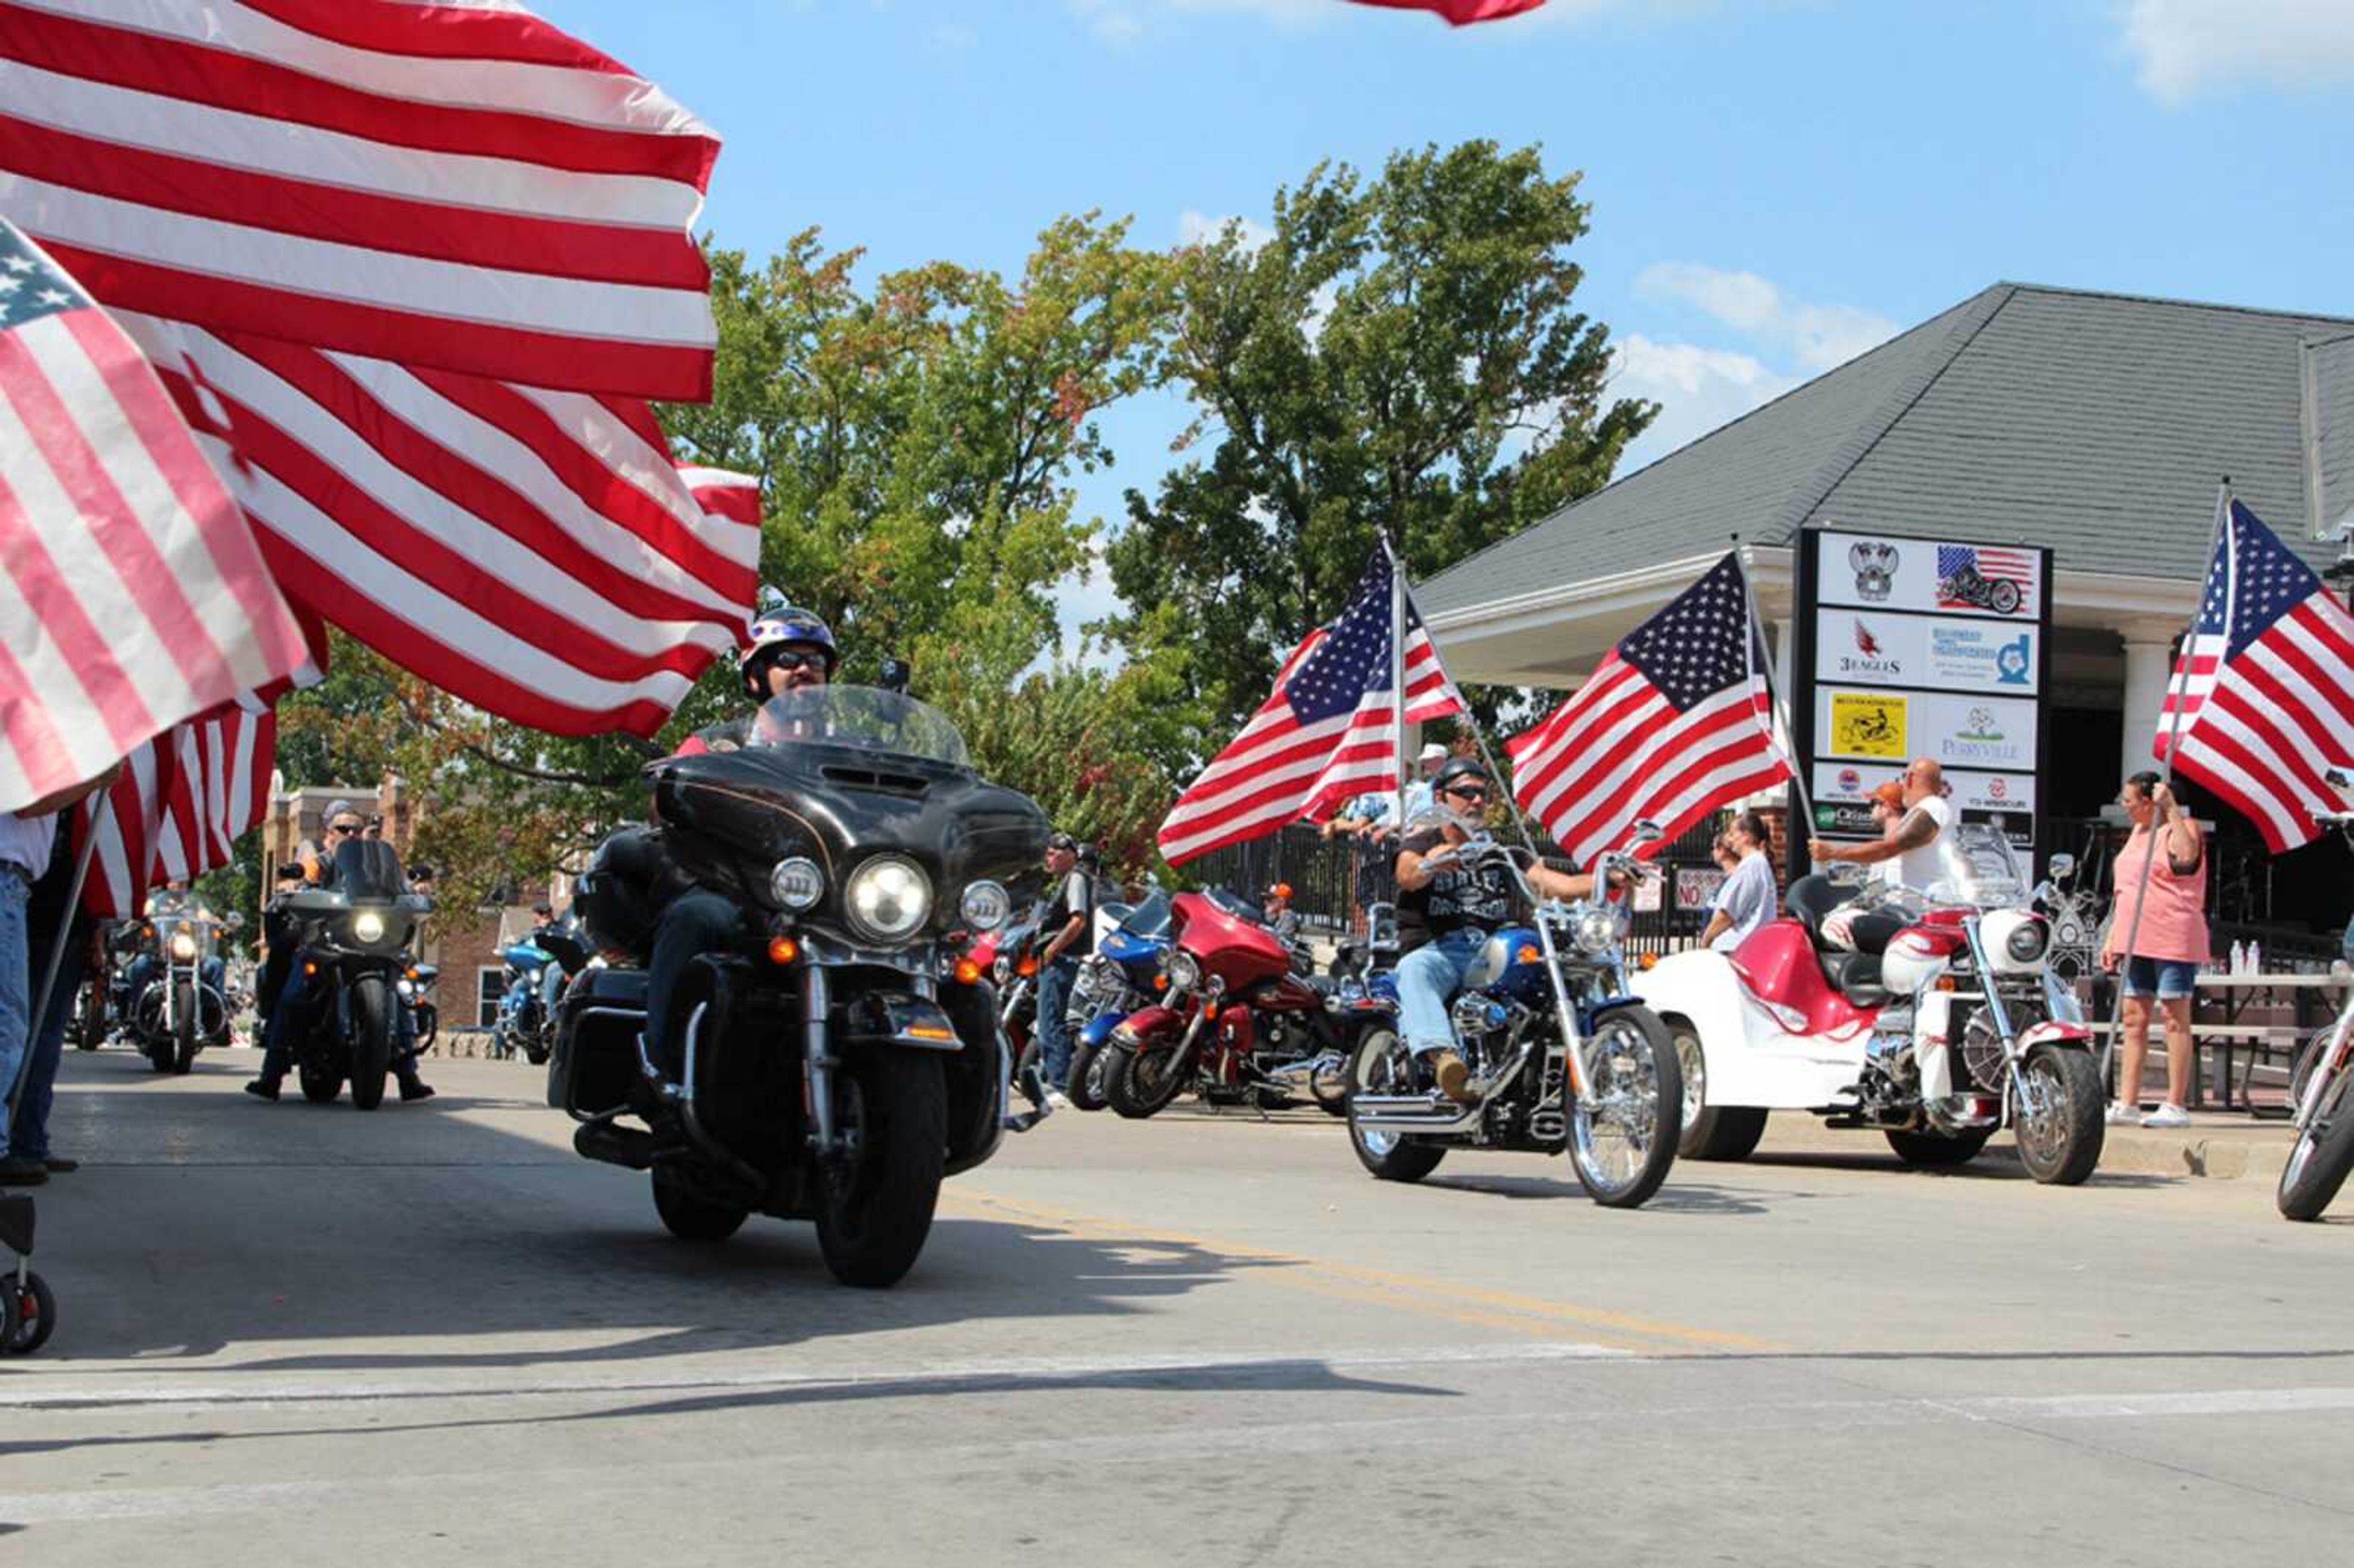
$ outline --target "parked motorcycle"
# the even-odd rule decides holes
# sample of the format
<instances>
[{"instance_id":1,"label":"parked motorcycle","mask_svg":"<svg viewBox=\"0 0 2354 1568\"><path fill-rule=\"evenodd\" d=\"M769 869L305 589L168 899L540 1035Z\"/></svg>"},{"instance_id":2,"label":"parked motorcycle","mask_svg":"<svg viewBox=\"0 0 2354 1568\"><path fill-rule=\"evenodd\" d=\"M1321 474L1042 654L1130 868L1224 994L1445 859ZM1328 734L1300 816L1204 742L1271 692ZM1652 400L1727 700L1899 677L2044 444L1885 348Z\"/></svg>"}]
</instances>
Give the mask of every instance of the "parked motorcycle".
<instances>
[{"instance_id":1,"label":"parked motorcycle","mask_svg":"<svg viewBox=\"0 0 2354 1568\"><path fill-rule=\"evenodd\" d=\"M1450 1148L1491 1148L1569 1155L1581 1183L1596 1203L1637 1207L1658 1192L1676 1158L1675 1115L1682 1095L1679 1064L1666 1026L1627 988L1623 945L1629 919L1624 906L1602 895L1571 903L1540 899L1506 846L1482 835L1460 845L1457 859L1469 869L1492 864L1509 869L1523 899L1536 910L1534 926L1500 929L1469 968L1449 1015L1457 1051L1469 1069L1478 1104L1463 1106L1439 1092L1425 1061L1412 1053L1393 1026L1368 1033L1352 1063L1348 1110L1352 1143L1362 1164L1378 1179L1415 1182L1430 1173ZM1613 874L1656 874L1632 856L1613 852L1596 857L1596 887L1606 887ZM1638 844L1659 838L1659 828L1648 821L1635 824Z\"/></svg>"},{"instance_id":2,"label":"parked motorcycle","mask_svg":"<svg viewBox=\"0 0 2354 1568\"><path fill-rule=\"evenodd\" d=\"M421 1054L438 1040L439 1011L433 994L438 979L438 966L417 963L407 968L396 988L400 1003L409 1012L415 1050Z\"/></svg>"},{"instance_id":3,"label":"parked motorcycle","mask_svg":"<svg viewBox=\"0 0 2354 1568\"><path fill-rule=\"evenodd\" d=\"M996 930L971 934L967 952L973 980L990 979L996 992L999 1027L1013 1058L1013 1084L1032 1102L1034 1111L1043 1115L1046 1105L1044 1086L1039 1070L1040 1045L1035 1036L1039 962L1036 949L1041 906Z\"/></svg>"},{"instance_id":4,"label":"parked motorcycle","mask_svg":"<svg viewBox=\"0 0 2354 1568\"><path fill-rule=\"evenodd\" d=\"M1172 916L1169 897L1157 890L1134 907L1109 906L1121 911L1118 922L1098 936L1094 952L1081 963L1066 1012L1066 1026L1074 1043L1065 1092L1076 1108L1093 1111L1105 1107L1105 1049L1119 1023L1145 1006L1167 984L1161 968L1169 948Z\"/></svg>"},{"instance_id":5,"label":"parked motorcycle","mask_svg":"<svg viewBox=\"0 0 2354 1568\"><path fill-rule=\"evenodd\" d=\"M2354 1166L2354 988L2330 1028L2316 1036L2293 1069L2290 1088L2296 1138L2277 1184L2276 1205L2285 1218L2302 1222L2317 1220L2336 1197ZM2354 810L2316 813L2317 823L2337 827L2354 843ZM2347 767L2330 769L2324 778L2342 794L2354 794Z\"/></svg>"},{"instance_id":6,"label":"parked motorcycle","mask_svg":"<svg viewBox=\"0 0 2354 1568\"><path fill-rule=\"evenodd\" d=\"M506 966L506 983L493 1023L491 1051L494 1058L506 1059L519 1052L534 1065L545 1065L550 1053L558 1002L566 984L585 967L590 955L585 942L575 932L546 926L500 949L500 957Z\"/></svg>"},{"instance_id":7,"label":"parked motorcycle","mask_svg":"<svg viewBox=\"0 0 2354 1568\"><path fill-rule=\"evenodd\" d=\"M1304 1093L1335 1115L1345 1103L1347 1062L1364 1031L1386 1024L1390 1014L1365 997L1345 1001L1330 978L1295 974L1290 951L1250 905L1223 891L1179 894L1171 903L1169 948L1161 969L1166 987L1161 1000L1119 1022L1101 1049L1103 1098L1121 1117L1150 1118L1191 1088L1211 1103L1250 1102L1262 1110L1279 1107Z\"/></svg>"},{"instance_id":8,"label":"parked motorcycle","mask_svg":"<svg viewBox=\"0 0 2354 1568\"><path fill-rule=\"evenodd\" d=\"M313 1103L332 1103L348 1079L354 1107L371 1111L381 1103L397 1041L399 983L409 965L408 951L420 921L434 906L429 897L408 891L397 851L387 840L350 839L336 848L332 887L307 887L277 895L276 906L289 916L309 991L309 1025L292 1030L292 1050L302 1093Z\"/></svg>"},{"instance_id":9,"label":"parked motorcycle","mask_svg":"<svg viewBox=\"0 0 2354 1568\"><path fill-rule=\"evenodd\" d=\"M1770 1109L1808 1109L1835 1126L1879 1130L1907 1164L1950 1168L1973 1159L2000 1127L2013 1127L2024 1164L2039 1182L2079 1184L2095 1168L2105 1138L2103 1083L2092 1036L2073 991L2050 971L2051 922L2036 911L2008 840L1993 826L1963 822L1948 829L1966 873L1923 894L1886 885L1869 895L1907 921L1881 955L1841 951L1822 941L1822 920L1845 896L1826 876L1809 875L1790 885L1787 916L1755 931L1730 955L1703 949L1671 955L1635 980L1635 988L1669 1025L1684 1068L1683 1150L1692 1159L1741 1160L1755 1148ZM2052 856L2053 877L2066 877L2072 857Z\"/></svg>"},{"instance_id":10,"label":"parked motorcycle","mask_svg":"<svg viewBox=\"0 0 2354 1568\"><path fill-rule=\"evenodd\" d=\"M94 1051L105 1043L125 1013L127 1001L126 967L117 948L121 933L133 923L104 922L92 933L89 958L89 970L77 996L74 1013L69 1025L69 1037L78 1050Z\"/></svg>"},{"instance_id":11,"label":"parked motorcycle","mask_svg":"<svg viewBox=\"0 0 2354 1568\"><path fill-rule=\"evenodd\" d=\"M154 943L152 973L128 1002L131 1037L158 1073L184 1075L191 1071L197 1053L206 1046L228 1043L229 1012L224 981L225 965L216 952L220 930L241 928L243 915L234 911L223 921L192 907L155 910L147 923Z\"/></svg>"},{"instance_id":12,"label":"parked motorcycle","mask_svg":"<svg viewBox=\"0 0 2354 1568\"><path fill-rule=\"evenodd\" d=\"M1012 914L1005 884L1040 863L1050 827L1031 800L981 778L954 724L935 710L891 691L839 684L792 691L766 704L744 747L671 758L653 766L656 828L619 833L601 847L578 898L598 948L644 960L663 898L690 885L723 895L742 912L739 940L690 965L675 1012L683 1069L679 1084L662 1084L642 1049L647 975L620 965L587 970L565 994L549 1074L549 1100L582 1121L574 1146L583 1156L651 1172L655 1211L674 1235L706 1244L731 1236L752 1212L815 1222L821 1251L836 1278L857 1287L888 1287L913 1266L928 1234L942 1179L986 1161L1003 1137L1011 1064L991 986L944 946L952 930L993 931Z\"/></svg>"}]
</instances>

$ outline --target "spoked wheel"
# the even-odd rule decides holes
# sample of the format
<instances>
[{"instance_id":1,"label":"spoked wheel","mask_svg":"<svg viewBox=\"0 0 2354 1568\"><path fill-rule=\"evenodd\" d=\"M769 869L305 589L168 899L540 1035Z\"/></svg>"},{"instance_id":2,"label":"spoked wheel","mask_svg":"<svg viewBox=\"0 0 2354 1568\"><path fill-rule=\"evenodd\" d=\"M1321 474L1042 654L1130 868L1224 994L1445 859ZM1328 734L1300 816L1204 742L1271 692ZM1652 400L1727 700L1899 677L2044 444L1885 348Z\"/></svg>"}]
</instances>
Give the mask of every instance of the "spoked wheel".
<instances>
[{"instance_id":1,"label":"spoked wheel","mask_svg":"<svg viewBox=\"0 0 2354 1568\"><path fill-rule=\"evenodd\" d=\"M2335 1082L2325 1086L2312 1123L2300 1131L2282 1171L2276 1192L2276 1204L2284 1217L2303 1223L2318 1219L2337 1195L2354 1166L2354 1074L2341 1068Z\"/></svg>"},{"instance_id":2,"label":"spoked wheel","mask_svg":"<svg viewBox=\"0 0 2354 1568\"><path fill-rule=\"evenodd\" d=\"M2062 1185L2081 1184L2096 1167L2105 1140L2105 1098L2099 1066L2088 1050L2056 1048L2048 1044L2035 1048L2019 1066L2023 1094L2016 1109L2014 1133L2022 1161L2038 1183Z\"/></svg>"},{"instance_id":3,"label":"spoked wheel","mask_svg":"<svg viewBox=\"0 0 2354 1568\"><path fill-rule=\"evenodd\" d=\"M1105 1092L1108 1104L1121 1117L1133 1119L1150 1118L1171 1105L1188 1084L1192 1052L1172 1047L1140 1053L1128 1045L1108 1045L1104 1054L1111 1058L1105 1068Z\"/></svg>"},{"instance_id":4,"label":"spoked wheel","mask_svg":"<svg viewBox=\"0 0 2354 1568\"><path fill-rule=\"evenodd\" d=\"M391 1055L392 1036L391 991L384 975L366 973L354 981L351 993L351 1097L355 1108L375 1110L383 1100Z\"/></svg>"},{"instance_id":5,"label":"spoked wheel","mask_svg":"<svg viewBox=\"0 0 2354 1568\"><path fill-rule=\"evenodd\" d=\"M843 1284L881 1288L896 1283L913 1265L925 1244L943 1175L947 1131L946 1089L940 1062L928 1054L886 1049L863 1053L843 1062L835 1071L836 1127L849 1143L848 1153L826 1160L817 1221L819 1241L828 1266Z\"/></svg>"},{"instance_id":6,"label":"spoked wheel","mask_svg":"<svg viewBox=\"0 0 2354 1568\"><path fill-rule=\"evenodd\" d=\"M1334 1117L1346 1118L1354 1051L1329 1050L1320 1054L1311 1065L1307 1081L1310 1095L1318 1107Z\"/></svg>"},{"instance_id":7,"label":"spoked wheel","mask_svg":"<svg viewBox=\"0 0 2354 1568\"><path fill-rule=\"evenodd\" d=\"M1091 1111L1103 1109L1106 1105L1107 1054L1102 1041L1093 1044L1080 1044L1075 1047L1065 1092L1076 1108Z\"/></svg>"},{"instance_id":8,"label":"spoked wheel","mask_svg":"<svg viewBox=\"0 0 2354 1568\"><path fill-rule=\"evenodd\" d=\"M654 1205L664 1226L678 1239L699 1245L716 1244L732 1237L750 1214L747 1207L713 1202L687 1190L658 1167L651 1174Z\"/></svg>"},{"instance_id":9,"label":"spoked wheel","mask_svg":"<svg viewBox=\"0 0 2354 1568\"><path fill-rule=\"evenodd\" d=\"M1348 1070L1350 1088L1346 1111L1352 1146L1364 1168L1378 1180L1405 1182L1419 1181L1439 1165L1447 1150L1444 1143L1413 1139L1409 1134L1360 1126L1354 1102L1358 1094L1373 1097L1407 1096L1428 1092L1410 1051L1393 1029L1379 1028L1367 1031L1361 1038Z\"/></svg>"},{"instance_id":10,"label":"spoked wheel","mask_svg":"<svg viewBox=\"0 0 2354 1568\"><path fill-rule=\"evenodd\" d=\"M40 1274L28 1271L21 1287L12 1271L0 1277L0 1350L10 1355L28 1355L42 1348L55 1330L57 1307L54 1294Z\"/></svg>"},{"instance_id":11,"label":"spoked wheel","mask_svg":"<svg viewBox=\"0 0 2354 1568\"><path fill-rule=\"evenodd\" d=\"M1666 1025L1646 1008L1624 1006L1603 1014L1585 1046L1589 1077L1588 1093L1570 1107L1570 1153L1580 1181L1598 1205L1632 1208L1645 1202L1663 1182L1676 1156L1683 1094L1678 1054Z\"/></svg>"},{"instance_id":12,"label":"spoked wheel","mask_svg":"<svg viewBox=\"0 0 2354 1568\"><path fill-rule=\"evenodd\" d=\"M2021 599L2020 590L2016 584L2007 579L1998 578L1989 585L1989 606L1999 614L2009 615L2018 611Z\"/></svg>"}]
</instances>

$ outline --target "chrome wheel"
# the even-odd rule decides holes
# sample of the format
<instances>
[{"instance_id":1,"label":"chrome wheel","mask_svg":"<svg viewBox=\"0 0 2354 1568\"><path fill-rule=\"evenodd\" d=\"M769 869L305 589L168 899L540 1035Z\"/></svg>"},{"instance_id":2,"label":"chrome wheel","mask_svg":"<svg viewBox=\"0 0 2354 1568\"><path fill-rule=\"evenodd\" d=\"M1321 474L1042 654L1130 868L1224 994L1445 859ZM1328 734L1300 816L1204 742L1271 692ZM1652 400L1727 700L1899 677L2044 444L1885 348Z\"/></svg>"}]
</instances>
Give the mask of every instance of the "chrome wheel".
<instances>
[{"instance_id":1,"label":"chrome wheel","mask_svg":"<svg viewBox=\"0 0 2354 1568\"><path fill-rule=\"evenodd\" d=\"M1419 1090L1412 1053L1396 1034L1384 1031L1369 1035L1355 1057L1353 1085L1358 1092L1373 1096L1400 1096L1416 1094ZM1367 1154L1379 1160L1399 1147L1400 1133L1360 1128L1352 1115L1351 1118L1351 1135Z\"/></svg>"},{"instance_id":2,"label":"chrome wheel","mask_svg":"<svg viewBox=\"0 0 2354 1568\"><path fill-rule=\"evenodd\" d=\"M1646 1009L1628 1006L1605 1014L1585 1045L1588 1092L1571 1107L1571 1153L1580 1181L1599 1204L1629 1208L1647 1201L1663 1181L1675 1156L1681 1116L1671 1131L1663 1113L1666 1105L1684 1106L1680 1055L1664 1024Z\"/></svg>"},{"instance_id":3,"label":"chrome wheel","mask_svg":"<svg viewBox=\"0 0 2354 1568\"><path fill-rule=\"evenodd\" d=\"M1681 1131L1689 1136L1705 1107L1706 1074L1704 1055L1696 1033L1688 1028L1676 1030L1674 1044L1682 1080Z\"/></svg>"}]
</instances>

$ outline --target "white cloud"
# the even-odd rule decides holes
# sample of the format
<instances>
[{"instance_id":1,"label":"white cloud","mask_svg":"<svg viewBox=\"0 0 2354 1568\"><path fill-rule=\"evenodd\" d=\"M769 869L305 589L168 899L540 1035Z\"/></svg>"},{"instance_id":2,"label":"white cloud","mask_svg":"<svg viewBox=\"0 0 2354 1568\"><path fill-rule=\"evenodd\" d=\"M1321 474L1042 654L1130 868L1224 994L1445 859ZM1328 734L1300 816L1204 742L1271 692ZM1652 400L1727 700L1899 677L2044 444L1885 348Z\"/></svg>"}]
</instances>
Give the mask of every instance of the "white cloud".
<instances>
[{"instance_id":1,"label":"white cloud","mask_svg":"<svg viewBox=\"0 0 2354 1568\"><path fill-rule=\"evenodd\" d=\"M2127 51L2137 59L2141 87L2164 104L2179 105L2207 91L2232 87L2311 89L2354 80L2354 5L2345 0L2126 0L2116 7Z\"/></svg>"},{"instance_id":2,"label":"white cloud","mask_svg":"<svg viewBox=\"0 0 2354 1568\"><path fill-rule=\"evenodd\" d=\"M1268 243L1275 236L1271 227L1245 217L1234 216L1211 217L1194 209L1188 209L1181 215L1179 222L1180 245L1189 247L1204 244L1215 239L1230 225L1238 227L1240 241L1246 249L1254 251Z\"/></svg>"},{"instance_id":3,"label":"white cloud","mask_svg":"<svg viewBox=\"0 0 2354 1568\"><path fill-rule=\"evenodd\" d=\"M1611 391L1615 396L1645 398L1661 404L1661 412L1652 426L1628 448L1619 471L1627 473L1674 450L1790 389L1803 378L1776 371L1754 355L1734 350L1654 340L1638 332L1620 336L1615 347Z\"/></svg>"},{"instance_id":4,"label":"white cloud","mask_svg":"<svg viewBox=\"0 0 2354 1568\"><path fill-rule=\"evenodd\" d=\"M1823 371L1839 366L1894 335L1899 324L1878 313L1851 306L1812 304L1789 299L1772 282L1754 273L1723 270L1697 262L1670 261L1649 266L1637 277L1633 289L1639 299L1684 302L1751 338L1761 346L1791 355L1804 370Z\"/></svg>"}]
</instances>

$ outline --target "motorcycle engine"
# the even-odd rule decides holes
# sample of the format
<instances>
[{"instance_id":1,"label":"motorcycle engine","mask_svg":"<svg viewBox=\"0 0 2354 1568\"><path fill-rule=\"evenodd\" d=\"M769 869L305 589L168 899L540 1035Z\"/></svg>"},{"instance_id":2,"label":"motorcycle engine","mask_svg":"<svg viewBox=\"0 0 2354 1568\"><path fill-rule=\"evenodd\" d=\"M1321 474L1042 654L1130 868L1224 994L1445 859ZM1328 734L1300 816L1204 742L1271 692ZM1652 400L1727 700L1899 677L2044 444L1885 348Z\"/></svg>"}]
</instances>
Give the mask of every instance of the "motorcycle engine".
<instances>
[{"instance_id":1,"label":"motorcycle engine","mask_svg":"<svg viewBox=\"0 0 2354 1568\"><path fill-rule=\"evenodd\" d=\"M1481 993L1468 992L1457 998L1450 1014L1450 1022L1460 1051L1476 1075L1483 1077L1500 1065L1511 1036L1511 1011L1505 1004Z\"/></svg>"}]
</instances>

